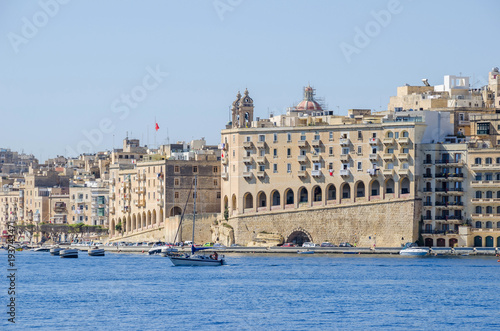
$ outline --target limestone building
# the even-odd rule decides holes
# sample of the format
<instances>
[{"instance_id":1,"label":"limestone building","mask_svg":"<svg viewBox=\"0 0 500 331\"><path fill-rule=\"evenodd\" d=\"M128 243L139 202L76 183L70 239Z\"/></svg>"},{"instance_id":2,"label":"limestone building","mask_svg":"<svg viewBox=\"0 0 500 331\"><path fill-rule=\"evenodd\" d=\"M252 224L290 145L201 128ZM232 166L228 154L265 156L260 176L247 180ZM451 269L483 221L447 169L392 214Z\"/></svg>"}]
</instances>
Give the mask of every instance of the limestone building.
<instances>
[{"instance_id":1,"label":"limestone building","mask_svg":"<svg viewBox=\"0 0 500 331\"><path fill-rule=\"evenodd\" d=\"M289 109L286 115L254 120L253 101L246 90L243 96L238 93L232 108L232 120L221 133L222 163L222 193L221 210L227 210L230 225L235 229L235 240L242 245L250 241L259 233L274 233L282 236L285 241L299 242L308 241L354 242L365 246L376 245L398 246L404 241L414 241L418 239L421 214L421 201L417 195L420 159L416 151L417 144L428 139L444 139L448 131L454 130L448 115L437 112L427 112L428 116L407 116L403 114L371 114L370 110L350 110L348 117L336 116L330 111L325 110L314 98L314 90L309 86L304 89L304 99L295 107Z\"/></svg>"}]
</instances>

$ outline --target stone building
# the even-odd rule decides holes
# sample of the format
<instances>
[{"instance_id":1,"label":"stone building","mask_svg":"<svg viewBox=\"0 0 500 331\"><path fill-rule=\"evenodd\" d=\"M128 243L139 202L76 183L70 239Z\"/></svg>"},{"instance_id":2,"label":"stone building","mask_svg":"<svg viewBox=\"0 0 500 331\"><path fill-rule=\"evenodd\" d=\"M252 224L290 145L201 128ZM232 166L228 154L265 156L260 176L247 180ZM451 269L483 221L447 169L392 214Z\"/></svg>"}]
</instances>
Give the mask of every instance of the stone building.
<instances>
[{"instance_id":1,"label":"stone building","mask_svg":"<svg viewBox=\"0 0 500 331\"><path fill-rule=\"evenodd\" d=\"M197 213L220 213L220 152L212 148L207 149L205 145L197 146L196 141L189 144L180 143L175 146L161 147L159 151L168 151L168 154L143 155L143 160L134 164L114 164L110 166L110 232L112 238L120 238L115 226L121 223L123 231L123 236L139 235L149 231L153 231L165 227L165 218L181 215L185 207L185 214L193 214L194 179L197 178ZM179 145L185 146L180 150Z\"/></svg>"},{"instance_id":2,"label":"stone building","mask_svg":"<svg viewBox=\"0 0 500 331\"><path fill-rule=\"evenodd\" d=\"M253 119L253 101L246 90L242 97L239 92L232 108L232 120L221 133L222 161L222 195L221 208L229 213L229 224L235 229L235 240L242 245L250 241L259 233L275 233L292 242L351 241L367 246L373 245L375 237L378 245L399 246L403 241L416 241L419 235L418 226L421 216L421 202L417 196L417 183L420 169L415 165L421 163L416 152L416 145L429 138L442 139L453 129L448 116L437 112L419 116L404 116L381 114L371 114L370 110L350 110L347 117L334 115L314 99L314 90L309 86L304 89L304 100L295 107L288 110L287 114L266 119Z\"/></svg>"}]
</instances>

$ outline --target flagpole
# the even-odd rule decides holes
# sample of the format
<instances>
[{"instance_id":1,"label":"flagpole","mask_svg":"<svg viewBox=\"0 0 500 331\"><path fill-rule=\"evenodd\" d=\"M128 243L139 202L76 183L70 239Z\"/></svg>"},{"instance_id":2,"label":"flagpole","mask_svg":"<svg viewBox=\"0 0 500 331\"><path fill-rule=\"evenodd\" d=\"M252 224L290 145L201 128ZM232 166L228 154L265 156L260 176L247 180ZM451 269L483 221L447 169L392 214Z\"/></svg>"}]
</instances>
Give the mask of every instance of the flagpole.
<instances>
[{"instance_id":1,"label":"flagpole","mask_svg":"<svg viewBox=\"0 0 500 331\"><path fill-rule=\"evenodd\" d=\"M155 149L157 149L156 138L157 132L156 125L157 127L156 115L155 118L155 130L154 139L154 143Z\"/></svg>"}]
</instances>

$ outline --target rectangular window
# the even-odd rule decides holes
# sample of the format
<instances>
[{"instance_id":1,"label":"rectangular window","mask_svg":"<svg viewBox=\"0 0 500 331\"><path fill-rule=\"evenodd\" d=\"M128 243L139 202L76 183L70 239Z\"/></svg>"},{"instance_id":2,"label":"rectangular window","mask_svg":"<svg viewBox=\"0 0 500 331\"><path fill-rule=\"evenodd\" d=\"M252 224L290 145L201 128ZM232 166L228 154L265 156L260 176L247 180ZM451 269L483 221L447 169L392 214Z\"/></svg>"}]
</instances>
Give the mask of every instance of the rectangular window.
<instances>
[{"instance_id":1,"label":"rectangular window","mask_svg":"<svg viewBox=\"0 0 500 331\"><path fill-rule=\"evenodd\" d=\"M260 152L260 156L264 157L265 155L265 149L261 149Z\"/></svg>"},{"instance_id":2,"label":"rectangular window","mask_svg":"<svg viewBox=\"0 0 500 331\"><path fill-rule=\"evenodd\" d=\"M329 155L332 156L333 154L333 147L329 147Z\"/></svg>"},{"instance_id":3,"label":"rectangular window","mask_svg":"<svg viewBox=\"0 0 500 331\"><path fill-rule=\"evenodd\" d=\"M394 149L392 148L388 148L387 151L388 154L393 154L394 153Z\"/></svg>"},{"instance_id":4,"label":"rectangular window","mask_svg":"<svg viewBox=\"0 0 500 331\"><path fill-rule=\"evenodd\" d=\"M478 123L477 126L477 134L480 135L489 135L490 133L490 123Z\"/></svg>"},{"instance_id":5,"label":"rectangular window","mask_svg":"<svg viewBox=\"0 0 500 331\"><path fill-rule=\"evenodd\" d=\"M315 155L319 155L320 153L320 148L316 147L314 149L314 153Z\"/></svg>"},{"instance_id":6,"label":"rectangular window","mask_svg":"<svg viewBox=\"0 0 500 331\"><path fill-rule=\"evenodd\" d=\"M235 151L233 148L232 152L232 156L235 157Z\"/></svg>"},{"instance_id":7,"label":"rectangular window","mask_svg":"<svg viewBox=\"0 0 500 331\"><path fill-rule=\"evenodd\" d=\"M216 198L219 199L221 198L221 193L219 190L216 195Z\"/></svg>"},{"instance_id":8,"label":"rectangular window","mask_svg":"<svg viewBox=\"0 0 500 331\"><path fill-rule=\"evenodd\" d=\"M332 141L333 141L333 133L331 130L329 133L329 140Z\"/></svg>"},{"instance_id":9,"label":"rectangular window","mask_svg":"<svg viewBox=\"0 0 500 331\"><path fill-rule=\"evenodd\" d=\"M409 154L409 148L403 148L403 153L407 154L408 152Z\"/></svg>"},{"instance_id":10,"label":"rectangular window","mask_svg":"<svg viewBox=\"0 0 500 331\"><path fill-rule=\"evenodd\" d=\"M301 165L300 168L301 171L306 171L307 168L306 165Z\"/></svg>"},{"instance_id":11,"label":"rectangular window","mask_svg":"<svg viewBox=\"0 0 500 331\"><path fill-rule=\"evenodd\" d=\"M247 142L250 142L251 141L251 137L249 136L247 136L246 139Z\"/></svg>"},{"instance_id":12,"label":"rectangular window","mask_svg":"<svg viewBox=\"0 0 500 331\"><path fill-rule=\"evenodd\" d=\"M233 138L233 142L235 142L235 135L233 135L232 138Z\"/></svg>"},{"instance_id":13,"label":"rectangular window","mask_svg":"<svg viewBox=\"0 0 500 331\"><path fill-rule=\"evenodd\" d=\"M357 154L361 155L362 153L362 147L360 146L358 146L357 150Z\"/></svg>"},{"instance_id":14,"label":"rectangular window","mask_svg":"<svg viewBox=\"0 0 500 331\"><path fill-rule=\"evenodd\" d=\"M213 172L216 173L220 172L219 171L219 167L218 166L214 166L213 168Z\"/></svg>"},{"instance_id":15,"label":"rectangular window","mask_svg":"<svg viewBox=\"0 0 500 331\"><path fill-rule=\"evenodd\" d=\"M179 192L174 192L174 197L175 199L179 199Z\"/></svg>"},{"instance_id":16,"label":"rectangular window","mask_svg":"<svg viewBox=\"0 0 500 331\"><path fill-rule=\"evenodd\" d=\"M273 141L276 142L278 141L278 137L277 133L274 133L273 136Z\"/></svg>"},{"instance_id":17,"label":"rectangular window","mask_svg":"<svg viewBox=\"0 0 500 331\"><path fill-rule=\"evenodd\" d=\"M198 166L193 166L193 173L198 173Z\"/></svg>"},{"instance_id":18,"label":"rectangular window","mask_svg":"<svg viewBox=\"0 0 500 331\"><path fill-rule=\"evenodd\" d=\"M360 171L362 170L362 162L357 162L357 170Z\"/></svg>"},{"instance_id":19,"label":"rectangular window","mask_svg":"<svg viewBox=\"0 0 500 331\"><path fill-rule=\"evenodd\" d=\"M214 179L214 186L218 186L218 180L216 179Z\"/></svg>"},{"instance_id":20,"label":"rectangular window","mask_svg":"<svg viewBox=\"0 0 500 331\"><path fill-rule=\"evenodd\" d=\"M342 155L345 155L349 154L349 148L342 148Z\"/></svg>"},{"instance_id":21,"label":"rectangular window","mask_svg":"<svg viewBox=\"0 0 500 331\"><path fill-rule=\"evenodd\" d=\"M305 132L301 132L300 140L303 141L307 140L306 139L306 137Z\"/></svg>"},{"instance_id":22,"label":"rectangular window","mask_svg":"<svg viewBox=\"0 0 500 331\"><path fill-rule=\"evenodd\" d=\"M273 157L276 158L277 158L278 154L277 149L273 149Z\"/></svg>"},{"instance_id":23,"label":"rectangular window","mask_svg":"<svg viewBox=\"0 0 500 331\"><path fill-rule=\"evenodd\" d=\"M292 141L291 134L289 133L287 133L287 142L291 142Z\"/></svg>"},{"instance_id":24,"label":"rectangular window","mask_svg":"<svg viewBox=\"0 0 500 331\"><path fill-rule=\"evenodd\" d=\"M277 164L273 164L273 172L276 173L278 172Z\"/></svg>"},{"instance_id":25,"label":"rectangular window","mask_svg":"<svg viewBox=\"0 0 500 331\"><path fill-rule=\"evenodd\" d=\"M179 173L180 171L180 170L179 166L174 166L174 173Z\"/></svg>"},{"instance_id":26,"label":"rectangular window","mask_svg":"<svg viewBox=\"0 0 500 331\"><path fill-rule=\"evenodd\" d=\"M289 162L287 165L287 173L291 173L292 170L291 165Z\"/></svg>"},{"instance_id":27,"label":"rectangular window","mask_svg":"<svg viewBox=\"0 0 500 331\"><path fill-rule=\"evenodd\" d=\"M259 165L259 171L262 171L260 172L265 171L265 165Z\"/></svg>"},{"instance_id":28,"label":"rectangular window","mask_svg":"<svg viewBox=\"0 0 500 331\"><path fill-rule=\"evenodd\" d=\"M259 142L265 142L265 135L259 135Z\"/></svg>"},{"instance_id":29,"label":"rectangular window","mask_svg":"<svg viewBox=\"0 0 500 331\"><path fill-rule=\"evenodd\" d=\"M362 140L363 138L362 131L359 130L358 133L358 140Z\"/></svg>"},{"instance_id":30,"label":"rectangular window","mask_svg":"<svg viewBox=\"0 0 500 331\"><path fill-rule=\"evenodd\" d=\"M179 185L180 181L178 178L175 178L174 181L174 185L177 186Z\"/></svg>"},{"instance_id":31,"label":"rectangular window","mask_svg":"<svg viewBox=\"0 0 500 331\"><path fill-rule=\"evenodd\" d=\"M329 170L333 170L333 163L329 163L328 168Z\"/></svg>"},{"instance_id":32,"label":"rectangular window","mask_svg":"<svg viewBox=\"0 0 500 331\"><path fill-rule=\"evenodd\" d=\"M287 150L287 156L288 158L291 157L291 150L289 147Z\"/></svg>"},{"instance_id":33,"label":"rectangular window","mask_svg":"<svg viewBox=\"0 0 500 331\"><path fill-rule=\"evenodd\" d=\"M397 140L399 137L399 132L395 132L394 135L394 136Z\"/></svg>"}]
</instances>

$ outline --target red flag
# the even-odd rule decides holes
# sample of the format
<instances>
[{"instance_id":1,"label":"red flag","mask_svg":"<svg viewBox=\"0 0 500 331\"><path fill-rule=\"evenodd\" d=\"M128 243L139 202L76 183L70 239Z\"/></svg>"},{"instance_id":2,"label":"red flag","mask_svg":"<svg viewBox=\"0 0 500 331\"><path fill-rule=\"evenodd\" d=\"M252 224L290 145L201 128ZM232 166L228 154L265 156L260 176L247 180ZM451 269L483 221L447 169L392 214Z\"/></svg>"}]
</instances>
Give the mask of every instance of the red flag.
<instances>
[{"instance_id":1,"label":"red flag","mask_svg":"<svg viewBox=\"0 0 500 331\"><path fill-rule=\"evenodd\" d=\"M159 128L160 128L157 122L155 125L155 129L157 132Z\"/></svg>"}]
</instances>

